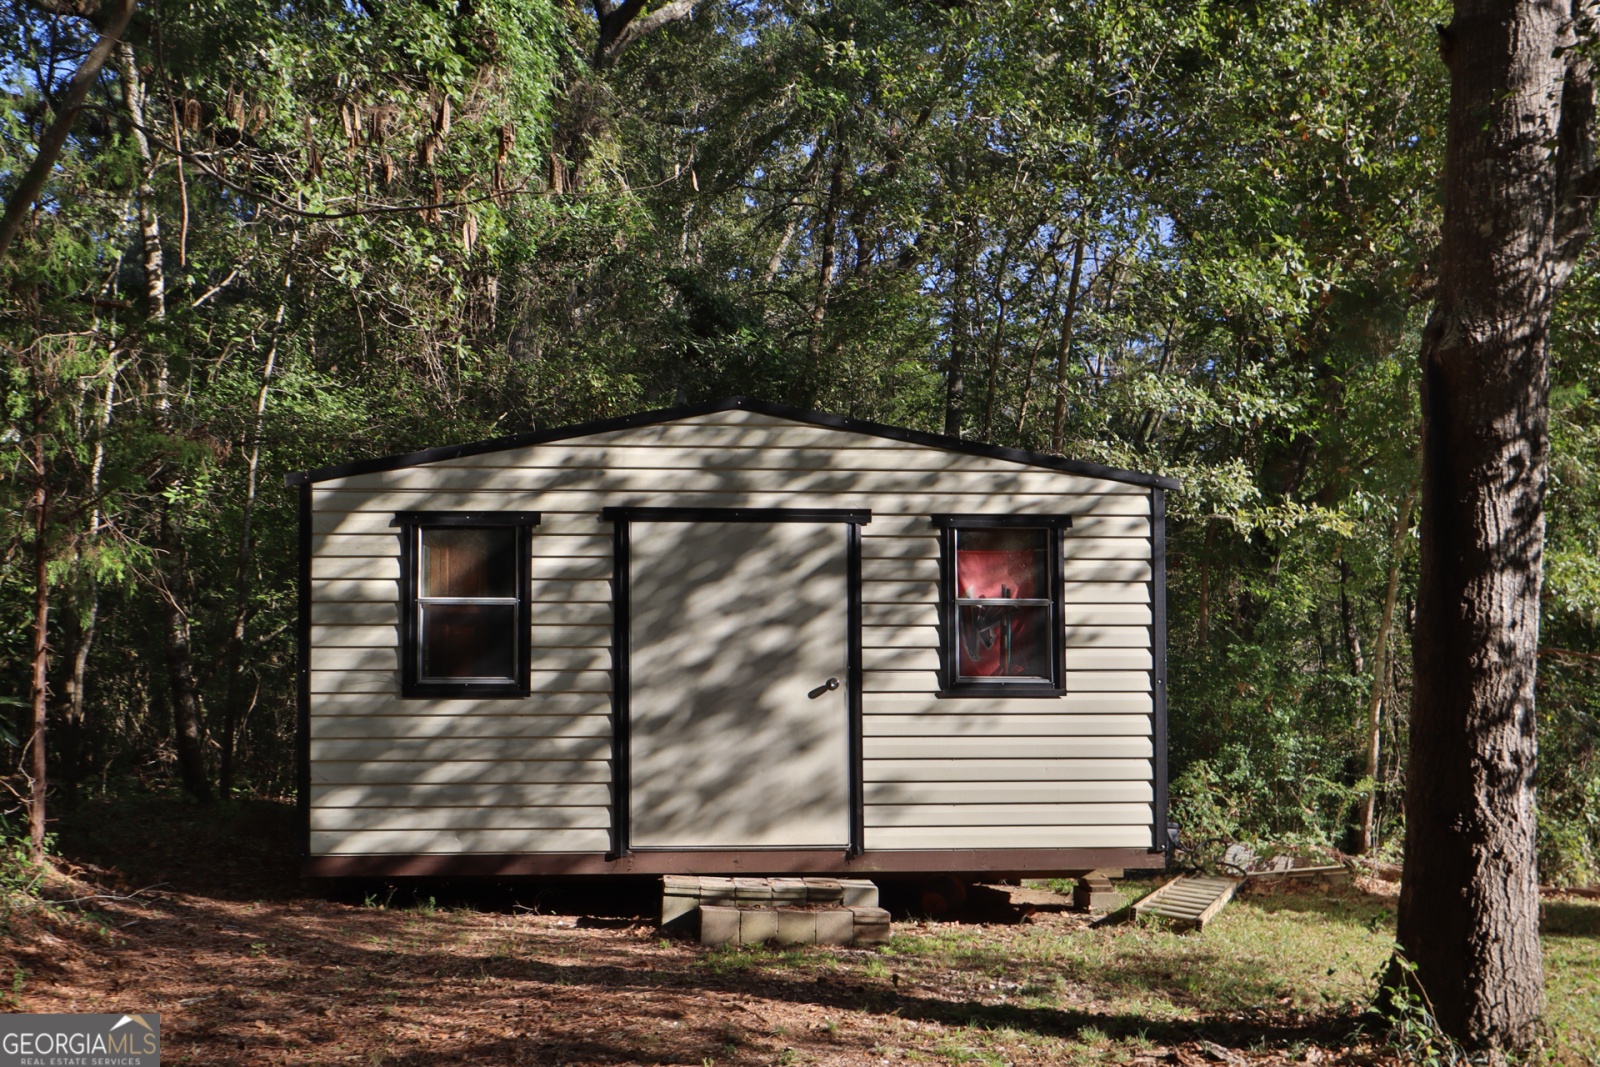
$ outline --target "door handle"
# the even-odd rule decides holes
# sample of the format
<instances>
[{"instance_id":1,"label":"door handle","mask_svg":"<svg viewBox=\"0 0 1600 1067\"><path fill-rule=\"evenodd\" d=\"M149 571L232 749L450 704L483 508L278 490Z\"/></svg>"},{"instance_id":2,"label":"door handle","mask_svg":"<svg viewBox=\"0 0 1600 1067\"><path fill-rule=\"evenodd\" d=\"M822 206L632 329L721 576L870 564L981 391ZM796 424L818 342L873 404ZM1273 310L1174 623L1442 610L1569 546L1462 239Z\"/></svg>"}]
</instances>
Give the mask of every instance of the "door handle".
<instances>
[{"instance_id":1,"label":"door handle","mask_svg":"<svg viewBox=\"0 0 1600 1067\"><path fill-rule=\"evenodd\" d=\"M815 699L826 693L840 688L840 681L835 677L830 677L825 683L812 690L808 694L808 698Z\"/></svg>"}]
</instances>

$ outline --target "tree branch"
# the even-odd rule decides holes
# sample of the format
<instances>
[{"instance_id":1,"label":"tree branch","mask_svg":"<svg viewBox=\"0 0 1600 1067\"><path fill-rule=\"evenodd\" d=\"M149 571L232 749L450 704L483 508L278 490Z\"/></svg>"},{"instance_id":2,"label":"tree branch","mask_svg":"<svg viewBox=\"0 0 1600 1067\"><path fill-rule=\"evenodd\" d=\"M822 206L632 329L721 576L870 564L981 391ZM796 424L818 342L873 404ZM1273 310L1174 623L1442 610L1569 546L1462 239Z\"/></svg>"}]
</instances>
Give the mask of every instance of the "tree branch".
<instances>
[{"instance_id":1,"label":"tree branch","mask_svg":"<svg viewBox=\"0 0 1600 1067\"><path fill-rule=\"evenodd\" d=\"M23 220L42 191L66 142L75 121L113 48L117 45L133 14L136 0L117 0L116 6L109 12L101 37L74 75L52 124L41 139L33 162L14 191L0 219L0 259L4 258L21 227Z\"/></svg>"},{"instance_id":2,"label":"tree branch","mask_svg":"<svg viewBox=\"0 0 1600 1067\"><path fill-rule=\"evenodd\" d=\"M627 0L615 8L600 14L602 3L609 7L607 0L595 0L595 8L600 20L600 31L596 46L593 64L596 69L603 70L612 66L623 51L639 39L667 24L687 17L693 13L698 0L671 0L655 11L640 18L647 0Z\"/></svg>"}]
</instances>

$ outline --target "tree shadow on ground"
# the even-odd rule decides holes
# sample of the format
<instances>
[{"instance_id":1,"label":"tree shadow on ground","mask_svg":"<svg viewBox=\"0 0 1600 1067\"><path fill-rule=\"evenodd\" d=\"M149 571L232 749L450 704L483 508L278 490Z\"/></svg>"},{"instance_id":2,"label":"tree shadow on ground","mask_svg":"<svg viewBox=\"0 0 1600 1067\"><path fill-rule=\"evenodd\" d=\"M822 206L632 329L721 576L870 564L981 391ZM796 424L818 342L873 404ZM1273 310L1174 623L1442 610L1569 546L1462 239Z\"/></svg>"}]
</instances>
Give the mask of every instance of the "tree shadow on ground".
<instances>
[{"instance_id":1,"label":"tree shadow on ground","mask_svg":"<svg viewBox=\"0 0 1600 1067\"><path fill-rule=\"evenodd\" d=\"M1553 900L1542 901L1541 916L1541 934L1548 936L1562 936L1600 938L1600 902L1588 902Z\"/></svg>"}]
</instances>

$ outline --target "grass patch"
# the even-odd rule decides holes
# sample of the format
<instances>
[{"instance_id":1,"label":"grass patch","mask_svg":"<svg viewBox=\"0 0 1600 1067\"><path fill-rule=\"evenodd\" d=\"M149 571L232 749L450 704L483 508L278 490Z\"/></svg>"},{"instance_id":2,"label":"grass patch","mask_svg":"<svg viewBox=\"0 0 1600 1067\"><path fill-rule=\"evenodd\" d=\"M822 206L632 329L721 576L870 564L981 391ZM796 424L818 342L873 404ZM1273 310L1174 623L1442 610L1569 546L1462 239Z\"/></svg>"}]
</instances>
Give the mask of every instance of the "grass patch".
<instances>
[{"instance_id":1,"label":"grass patch","mask_svg":"<svg viewBox=\"0 0 1600 1067\"><path fill-rule=\"evenodd\" d=\"M1600 902L1571 898L1546 901L1543 907L1542 935L1545 957L1549 1051L1552 1062L1575 1065L1600 1064Z\"/></svg>"}]
</instances>

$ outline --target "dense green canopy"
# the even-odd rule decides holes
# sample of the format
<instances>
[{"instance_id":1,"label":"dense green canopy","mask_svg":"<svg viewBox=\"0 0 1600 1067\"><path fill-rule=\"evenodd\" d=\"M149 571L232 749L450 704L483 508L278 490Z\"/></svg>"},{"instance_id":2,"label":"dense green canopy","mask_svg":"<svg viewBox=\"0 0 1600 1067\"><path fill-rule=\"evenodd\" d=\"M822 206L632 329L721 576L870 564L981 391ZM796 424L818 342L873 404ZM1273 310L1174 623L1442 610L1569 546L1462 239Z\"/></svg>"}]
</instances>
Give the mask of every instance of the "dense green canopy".
<instances>
[{"instance_id":1,"label":"dense green canopy","mask_svg":"<svg viewBox=\"0 0 1600 1067\"><path fill-rule=\"evenodd\" d=\"M0 392L9 422L0 480L0 697L27 701L38 498L46 498L53 780L64 795L163 783L190 753L209 788L282 792L292 784L295 514L284 471L735 393L1177 476L1186 488L1171 501L1172 753L1179 815L1192 834L1356 845L1364 797L1375 796L1375 846L1394 843L1406 730L1417 436L1415 351L1430 289L1446 79L1434 53L1437 3L1170 1L1133 6L942 0L679 0L636 7L535 0L149 3L103 71L24 230L0 267ZM1543 862L1546 880L1593 880L1600 872L1600 483L1600 413L1588 388L1600 359L1600 289L1590 269L1568 289L1555 337L1556 401L1541 683ZM0 133L0 189L15 189L73 71L98 35L93 11L36 0L0 12L6 96ZM1366 771L1373 714L1383 737L1376 776Z\"/></svg>"}]
</instances>

